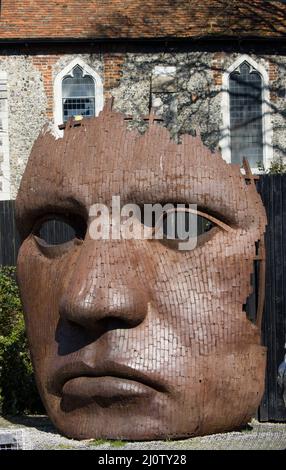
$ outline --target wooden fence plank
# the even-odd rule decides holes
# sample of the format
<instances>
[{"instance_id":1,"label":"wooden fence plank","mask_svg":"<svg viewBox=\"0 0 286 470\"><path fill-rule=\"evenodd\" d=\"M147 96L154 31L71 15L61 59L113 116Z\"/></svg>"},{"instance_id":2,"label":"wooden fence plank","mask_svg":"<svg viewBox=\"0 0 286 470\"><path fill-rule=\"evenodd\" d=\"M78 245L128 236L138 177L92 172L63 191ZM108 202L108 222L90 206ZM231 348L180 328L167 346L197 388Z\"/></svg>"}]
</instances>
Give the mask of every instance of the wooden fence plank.
<instances>
[{"instance_id":1,"label":"wooden fence plank","mask_svg":"<svg viewBox=\"0 0 286 470\"><path fill-rule=\"evenodd\" d=\"M265 285L265 302L263 315L262 330L263 342L265 345L267 335L269 319L267 314L271 309L270 305L271 301L271 287L270 280L269 276L266 276ZM268 370L267 371L265 382L265 392L259 409L258 416L261 421L268 421L269 412L268 405L268 389L269 385L268 376ZM265 206L269 203L270 197L270 185L266 183L265 178L260 178L257 184L257 189L260 191L263 202L265 198ZM269 225L266 232L265 238L266 250L269 245ZM268 272L268 257L266 254L266 272ZM269 354L268 352L267 370L269 361ZM266 206L267 213L268 211Z\"/></svg>"}]
</instances>

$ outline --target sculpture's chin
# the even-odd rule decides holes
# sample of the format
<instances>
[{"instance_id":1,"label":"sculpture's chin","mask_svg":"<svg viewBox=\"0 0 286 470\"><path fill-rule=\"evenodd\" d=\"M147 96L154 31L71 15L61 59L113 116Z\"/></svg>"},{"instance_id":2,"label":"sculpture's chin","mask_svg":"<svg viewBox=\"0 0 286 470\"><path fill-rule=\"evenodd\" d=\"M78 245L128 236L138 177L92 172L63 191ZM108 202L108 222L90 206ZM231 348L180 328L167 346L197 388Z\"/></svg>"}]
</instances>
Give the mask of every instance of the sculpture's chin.
<instances>
[{"instance_id":1,"label":"sculpture's chin","mask_svg":"<svg viewBox=\"0 0 286 470\"><path fill-rule=\"evenodd\" d=\"M77 439L91 439L150 440L172 438L184 438L233 430L245 425L255 414L262 398L264 387L264 374L267 350L259 345L246 345L243 349L233 351L229 354L219 354L208 357L196 358L196 366L205 374L193 376L191 367L180 384L174 382L170 388L173 392L149 391L143 387L130 387L131 392L112 398L110 388L105 398L98 399L98 396L84 400L81 395L80 400L74 399L74 390L78 395L82 385L72 381L64 389L62 396L55 396L44 390L42 395L49 416L60 432L69 437ZM99 395L101 388L92 383L90 388ZM117 386L112 381L113 393Z\"/></svg>"},{"instance_id":2,"label":"sculpture's chin","mask_svg":"<svg viewBox=\"0 0 286 470\"><path fill-rule=\"evenodd\" d=\"M165 403L161 408L161 416L151 403L138 405L137 407L116 407L100 409L96 406L90 406L69 412L58 410L49 413L51 418L55 425L62 434L68 437L80 440L85 439L145 440L174 439L193 437L236 429L248 423L253 413L249 412L249 407L241 408L231 415L225 416L222 407L217 408L213 413L209 409L199 410L189 404L189 413L183 412L186 408L185 404L180 402L175 403L171 400L169 404ZM204 412L208 415L202 420ZM154 416L156 410L158 416Z\"/></svg>"},{"instance_id":3,"label":"sculpture's chin","mask_svg":"<svg viewBox=\"0 0 286 470\"><path fill-rule=\"evenodd\" d=\"M187 427L185 422L178 423L174 423L174 404L171 399L169 404L163 400L157 399L152 402L130 405L122 405L117 407L113 405L110 409L106 408L101 408L96 405L90 405L86 409L74 410L69 413L59 411L54 417L50 414L52 420L61 433L71 438L80 439L94 439L147 440L186 437L193 435L197 435L199 430L199 417L194 409L194 416L189 416ZM181 412L179 417L183 420Z\"/></svg>"}]
</instances>

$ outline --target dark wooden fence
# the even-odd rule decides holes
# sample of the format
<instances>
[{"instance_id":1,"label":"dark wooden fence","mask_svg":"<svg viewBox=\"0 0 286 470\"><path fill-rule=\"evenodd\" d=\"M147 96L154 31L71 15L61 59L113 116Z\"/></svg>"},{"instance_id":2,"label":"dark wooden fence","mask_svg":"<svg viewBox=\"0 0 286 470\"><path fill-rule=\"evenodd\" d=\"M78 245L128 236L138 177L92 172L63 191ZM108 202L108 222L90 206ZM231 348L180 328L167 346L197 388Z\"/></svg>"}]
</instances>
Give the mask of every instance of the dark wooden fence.
<instances>
[{"instance_id":1,"label":"dark wooden fence","mask_svg":"<svg viewBox=\"0 0 286 470\"><path fill-rule=\"evenodd\" d=\"M286 421L286 407L283 400L283 391L279 387L277 381L278 367L284 361L286 337L286 175L262 175L256 185L265 205L268 218L268 224L266 234L266 280L265 303L263 322L263 341L268 349L268 356L265 393L259 411L258 416L261 421ZM0 201L0 265L15 265L19 246L19 238L15 227L14 208L14 201ZM249 318L254 320L257 301L257 292L254 292L248 301L247 309ZM49 228L52 234L52 238L64 239L70 235L65 233L62 227L56 225ZM254 286L258 285L255 275L253 280Z\"/></svg>"},{"instance_id":2,"label":"dark wooden fence","mask_svg":"<svg viewBox=\"0 0 286 470\"><path fill-rule=\"evenodd\" d=\"M263 340L268 349L268 356L265 393L259 411L259 417L261 421L286 421L286 405L283 400L283 393L277 382L278 368L283 361L286 353L285 347L286 339L286 175L262 175L257 183L257 187L265 206L268 220L268 224L266 232L266 276L265 303L263 321Z\"/></svg>"},{"instance_id":3,"label":"dark wooden fence","mask_svg":"<svg viewBox=\"0 0 286 470\"><path fill-rule=\"evenodd\" d=\"M15 221L15 215L14 211L15 203L14 201L0 201L0 265L10 265L12 266L16 264L17 255L20 244L20 239L16 228Z\"/></svg>"}]
</instances>

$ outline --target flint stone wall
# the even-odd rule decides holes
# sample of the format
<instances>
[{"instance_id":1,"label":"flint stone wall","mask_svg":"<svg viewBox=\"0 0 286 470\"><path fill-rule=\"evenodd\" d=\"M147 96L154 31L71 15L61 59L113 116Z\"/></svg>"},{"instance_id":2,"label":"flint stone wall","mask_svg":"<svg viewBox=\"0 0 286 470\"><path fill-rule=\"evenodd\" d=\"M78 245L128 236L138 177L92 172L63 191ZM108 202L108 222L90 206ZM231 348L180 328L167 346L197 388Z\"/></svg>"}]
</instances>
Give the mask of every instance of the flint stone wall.
<instances>
[{"instance_id":1,"label":"flint stone wall","mask_svg":"<svg viewBox=\"0 0 286 470\"><path fill-rule=\"evenodd\" d=\"M242 54L235 52L182 51L155 52L156 50L124 52L113 52L96 48L88 52L50 53L25 54L10 50L0 56L0 73L7 72L7 83L8 137L7 141L10 164L10 176L7 172L10 183L10 198L14 199L34 141L43 125L48 121L53 125L53 85L56 75L78 56L99 74L103 82L105 97L112 95L115 99L115 108L133 117L129 125L143 131L147 124L142 118L147 115L151 103L163 120L162 125L166 125L175 139L179 139L181 134L199 131L205 144L213 150L218 148L223 125L222 110L222 74ZM286 57L272 54L250 54L251 58L265 69L269 77L269 81L273 152L274 157L286 155L286 118L285 113ZM5 176L3 166L0 160L0 182ZM7 190L3 198L3 188L0 183L0 200L6 198Z\"/></svg>"}]
</instances>

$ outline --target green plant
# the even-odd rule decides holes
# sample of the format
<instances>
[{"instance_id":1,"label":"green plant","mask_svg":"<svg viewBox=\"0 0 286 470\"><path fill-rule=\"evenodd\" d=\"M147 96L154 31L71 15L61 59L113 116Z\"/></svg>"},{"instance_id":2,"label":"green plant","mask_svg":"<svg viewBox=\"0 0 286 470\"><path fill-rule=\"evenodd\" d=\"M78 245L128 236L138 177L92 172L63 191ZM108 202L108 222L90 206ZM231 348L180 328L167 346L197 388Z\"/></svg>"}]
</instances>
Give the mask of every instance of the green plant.
<instances>
[{"instance_id":1,"label":"green plant","mask_svg":"<svg viewBox=\"0 0 286 470\"><path fill-rule=\"evenodd\" d=\"M270 165L268 173L273 174L282 174L286 172L286 162L285 164L282 157L277 158L273 159Z\"/></svg>"},{"instance_id":2,"label":"green plant","mask_svg":"<svg viewBox=\"0 0 286 470\"><path fill-rule=\"evenodd\" d=\"M106 444L108 444L111 446L109 447L117 448L124 447L126 444L126 442L119 440L112 440L98 439L94 439L88 442L89 447L90 446L98 446Z\"/></svg>"},{"instance_id":3,"label":"green plant","mask_svg":"<svg viewBox=\"0 0 286 470\"><path fill-rule=\"evenodd\" d=\"M0 411L4 414L30 413L43 412L43 408L36 388L32 366L29 353L21 304L18 288L15 277L15 267L0 267Z\"/></svg>"},{"instance_id":4,"label":"green plant","mask_svg":"<svg viewBox=\"0 0 286 470\"><path fill-rule=\"evenodd\" d=\"M8 337L12 333L13 329L22 317L22 312L18 289L15 279L15 267L0 267L0 336Z\"/></svg>"},{"instance_id":5,"label":"green plant","mask_svg":"<svg viewBox=\"0 0 286 470\"><path fill-rule=\"evenodd\" d=\"M115 440L113 441L108 441L110 442L110 446L116 448L124 447L126 444L127 443L120 440Z\"/></svg>"},{"instance_id":6,"label":"green plant","mask_svg":"<svg viewBox=\"0 0 286 470\"><path fill-rule=\"evenodd\" d=\"M110 441L108 441L104 439L94 439L88 442L89 447L90 446L98 446L103 445L109 442Z\"/></svg>"},{"instance_id":7,"label":"green plant","mask_svg":"<svg viewBox=\"0 0 286 470\"><path fill-rule=\"evenodd\" d=\"M259 161L258 163L257 161L257 169L262 172L270 174L281 174L286 173L286 163L284 163L284 161L282 157L277 157L272 160L268 169L266 170L263 163Z\"/></svg>"},{"instance_id":8,"label":"green plant","mask_svg":"<svg viewBox=\"0 0 286 470\"><path fill-rule=\"evenodd\" d=\"M49 450L57 450L57 449L61 450L65 450L74 449L74 446L68 444L60 443L60 444L53 446L51 446Z\"/></svg>"}]
</instances>

